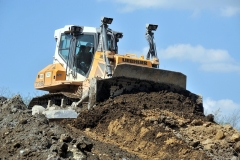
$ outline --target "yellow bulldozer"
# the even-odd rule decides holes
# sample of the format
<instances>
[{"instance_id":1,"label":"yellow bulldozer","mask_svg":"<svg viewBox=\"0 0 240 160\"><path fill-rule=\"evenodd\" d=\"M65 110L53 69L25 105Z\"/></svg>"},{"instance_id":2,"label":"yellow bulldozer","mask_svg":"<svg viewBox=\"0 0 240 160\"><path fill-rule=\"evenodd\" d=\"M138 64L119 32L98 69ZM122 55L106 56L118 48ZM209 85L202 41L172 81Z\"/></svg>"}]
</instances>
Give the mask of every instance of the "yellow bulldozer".
<instances>
[{"instance_id":1,"label":"yellow bulldozer","mask_svg":"<svg viewBox=\"0 0 240 160\"><path fill-rule=\"evenodd\" d=\"M53 63L47 66L38 73L34 85L36 89L50 92L42 96L33 98L29 104L29 108L39 105L46 109L52 106L52 105L59 106L59 111L67 110L66 108L80 107L83 102L87 103L89 108L94 107L95 104L100 101L123 94L128 93L153 90L156 91L161 89L163 85L169 87L186 89L186 77L183 73L159 69L159 61L157 54L153 31L157 30L158 25L151 24L147 24L145 36L149 44L149 50L146 57L142 56L138 57L134 54L118 54L118 46L119 40L123 37L123 33L115 31L109 28L109 24L111 24L114 18L102 17L101 20L101 24L99 28L74 25L68 25L63 28L55 30L54 37L56 41L56 48ZM64 115L62 116L47 116L50 118L75 118L73 117Z\"/></svg>"}]
</instances>

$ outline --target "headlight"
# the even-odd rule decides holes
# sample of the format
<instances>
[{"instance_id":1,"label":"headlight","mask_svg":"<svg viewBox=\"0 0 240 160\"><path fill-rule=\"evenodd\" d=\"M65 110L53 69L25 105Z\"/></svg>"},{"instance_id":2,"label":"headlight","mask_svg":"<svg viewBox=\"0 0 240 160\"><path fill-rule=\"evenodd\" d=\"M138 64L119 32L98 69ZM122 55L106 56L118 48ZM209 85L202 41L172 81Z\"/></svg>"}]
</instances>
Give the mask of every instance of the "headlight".
<instances>
[{"instance_id":1,"label":"headlight","mask_svg":"<svg viewBox=\"0 0 240 160\"><path fill-rule=\"evenodd\" d=\"M111 24L113 20L113 18L103 17L102 16L101 20L103 24Z\"/></svg>"},{"instance_id":2,"label":"headlight","mask_svg":"<svg viewBox=\"0 0 240 160\"><path fill-rule=\"evenodd\" d=\"M156 31L158 27L158 25L150 24L146 24L146 27L148 31L153 31L151 30Z\"/></svg>"}]
</instances>

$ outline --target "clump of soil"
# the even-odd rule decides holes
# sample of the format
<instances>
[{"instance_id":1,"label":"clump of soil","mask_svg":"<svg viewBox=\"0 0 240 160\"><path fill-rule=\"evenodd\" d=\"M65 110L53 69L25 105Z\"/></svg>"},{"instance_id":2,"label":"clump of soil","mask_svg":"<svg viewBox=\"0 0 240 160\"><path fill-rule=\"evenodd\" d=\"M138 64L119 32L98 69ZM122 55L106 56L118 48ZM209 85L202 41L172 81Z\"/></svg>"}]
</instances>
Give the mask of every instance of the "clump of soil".
<instances>
[{"instance_id":1,"label":"clump of soil","mask_svg":"<svg viewBox=\"0 0 240 160\"><path fill-rule=\"evenodd\" d=\"M2 106L3 102L4 102L8 99L6 97L0 96L0 108Z\"/></svg>"}]
</instances>

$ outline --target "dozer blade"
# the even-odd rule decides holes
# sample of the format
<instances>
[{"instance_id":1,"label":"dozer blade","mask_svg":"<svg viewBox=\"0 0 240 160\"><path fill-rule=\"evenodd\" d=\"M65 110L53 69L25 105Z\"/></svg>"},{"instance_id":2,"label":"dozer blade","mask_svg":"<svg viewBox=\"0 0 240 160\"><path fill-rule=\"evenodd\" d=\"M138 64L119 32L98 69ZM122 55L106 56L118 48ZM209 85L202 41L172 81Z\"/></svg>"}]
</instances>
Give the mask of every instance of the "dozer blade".
<instances>
[{"instance_id":1,"label":"dozer blade","mask_svg":"<svg viewBox=\"0 0 240 160\"><path fill-rule=\"evenodd\" d=\"M122 64L117 66L115 71L113 75L113 78L118 77L135 78L133 79L152 81L152 82L161 83L165 83L175 85L183 88L186 89L186 75L183 74L179 72L177 72L165 70L153 68L139 66L126 64Z\"/></svg>"},{"instance_id":2,"label":"dozer blade","mask_svg":"<svg viewBox=\"0 0 240 160\"><path fill-rule=\"evenodd\" d=\"M106 99L127 93L148 92L158 91L163 90L168 90L176 92L182 92L186 90L186 76L180 72L176 72L159 69L145 67L137 66L127 64L123 64L117 66L112 77L108 79L102 79L94 78L90 80L89 104L89 107L92 107L96 102L103 101Z\"/></svg>"}]
</instances>

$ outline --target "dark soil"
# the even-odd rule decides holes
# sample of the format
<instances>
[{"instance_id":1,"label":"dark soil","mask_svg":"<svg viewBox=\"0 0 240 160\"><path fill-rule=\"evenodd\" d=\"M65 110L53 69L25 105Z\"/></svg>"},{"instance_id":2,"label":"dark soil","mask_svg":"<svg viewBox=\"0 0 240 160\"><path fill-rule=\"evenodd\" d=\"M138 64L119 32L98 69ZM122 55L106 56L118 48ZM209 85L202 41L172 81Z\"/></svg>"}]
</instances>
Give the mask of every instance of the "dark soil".
<instances>
[{"instance_id":1,"label":"dark soil","mask_svg":"<svg viewBox=\"0 0 240 160\"><path fill-rule=\"evenodd\" d=\"M92 110L83 111L81 115L74 121L72 123L73 126L81 130L88 128L90 128L92 132L95 132L104 135L110 134L107 131L111 122L119 120L123 117L127 117L126 122L123 126L125 130L130 131L132 127L147 117L143 112L149 110L163 111L163 110L167 111L172 112L176 115L190 120L188 121L190 122L195 119L201 119L202 121L206 121L206 119L202 112L195 111L200 107L196 102L192 101L190 98L180 94L171 92L162 91L158 92L147 93L143 92L134 94L125 94L108 100L104 102L99 103L96 107L91 109ZM169 131L165 130L166 126L173 129L178 130L180 126L172 119L166 116L161 116L151 121L147 121L135 131L128 133L134 135L138 137L142 127L147 128L152 128L149 132L139 139L137 137L134 141L138 143L142 141L152 142L160 146L165 146L164 152L168 153L163 159L177 159L181 156L175 153L177 153L184 148L188 150L190 146L179 139L179 143L175 143L174 145L165 145L165 141L171 138L176 136ZM200 155L201 159L208 159L206 155L205 155L199 151L199 153L195 153L195 151L189 151L188 156L183 156L185 158L198 157L194 155ZM120 136L111 135L111 139L115 139L116 144L126 141L126 137L124 135ZM156 151L151 151L151 154L146 154L146 159L152 158L156 156L159 151L157 146ZM125 145L129 146L129 150L134 150L135 145L131 145L132 141L128 142L125 142ZM159 133L163 133L164 135L158 138L155 137Z\"/></svg>"},{"instance_id":2,"label":"dark soil","mask_svg":"<svg viewBox=\"0 0 240 160\"><path fill-rule=\"evenodd\" d=\"M0 101L4 102L0 106L0 144L0 159L25 159L40 159L38 160L47 159L75 159L88 159L92 160L101 159L123 159L121 158L130 159L139 159L135 154L131 154L115 145L110 144L106 144L93 139L86 136L82 131L78 130L74 130L74 128L68 127L66 123L59 121L49 121L43 114L31 116L31 110L28 110L26 106L19 95L7 100L3 97L1 97Z\"/></svg>"},{"instance_id":3,"label":"dark soil","mask_svg":"<svg viewBox=\"0 0 240 160\"><path fill-rule=\"evenodd\" d=\"M224 128L214 123L213 115L205 117L203 113L203 106L198 96L187 91L181 92L176 92L167 90L163 90L159 92L143 92L118 96L99 103L93 108L89 110L81 110L81 114L74 120L67 119L56 121L49 121L43 114L31 116L31 110L27 109L19 95L9 99L0 96L0 159L46 159L50 160L61 159L92 159L109 160L114 159L118 160L153 159L157 160L162 159L230 159L239 157L240 143L239 133L229 126ZM217 137L219 131L223 132L226 137Z\"/></svg>"},{"instance_id":4,"label":"dark soil","mask_svg":"<svg viewBox=\"0 0 240 160\"><path fill-rule=\"evenodd\" d=\"M108 99L107 101L100 103L94 108L90 110L85 111L79 116L75 122L74 126L80 129L89 128L93 128L100 124L104 124L108 125L108 123L114 119L117 119L127 113L130 117L133 116L140 118L144 116L141 113L142 110L150 110L155 109L166 110L172 112L177 115L186 119L190 119L191 121L195 119L200 119L204 121L207 120L203 113L196 111L196 108L199 108L199 106L189 98L177 93L161 91L162 92L143 93L145 92L134 94L126 94L116 97L113 99Z\"/></svg>"}]
</instances>

